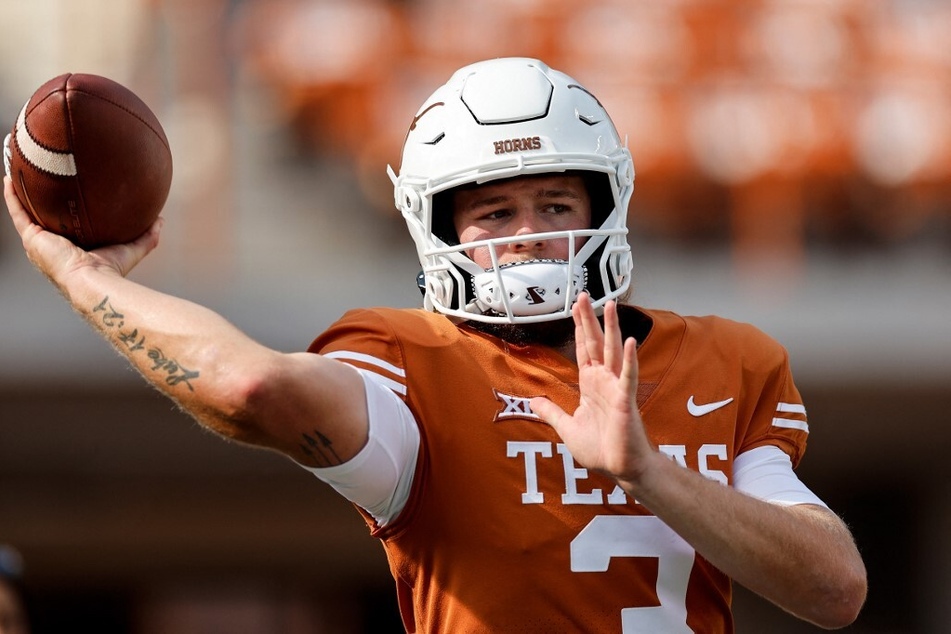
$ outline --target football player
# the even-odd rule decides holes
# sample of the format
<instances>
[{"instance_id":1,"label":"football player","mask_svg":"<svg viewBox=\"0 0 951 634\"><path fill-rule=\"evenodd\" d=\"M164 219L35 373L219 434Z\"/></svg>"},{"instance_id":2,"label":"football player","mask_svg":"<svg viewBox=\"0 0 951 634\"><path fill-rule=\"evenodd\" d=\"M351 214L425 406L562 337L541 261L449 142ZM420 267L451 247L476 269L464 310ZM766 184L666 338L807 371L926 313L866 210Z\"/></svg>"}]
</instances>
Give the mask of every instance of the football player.
<instances>
[{"instance_id":1,"label":"football player","mask_svg":"<svg viewBox=\"0 0 951 634\"><path fill-rule=\"evenodd\" d=\"M396 205L407 222L422 268L423 309L376 308L350 311L317 338L306 353L285 354L262 347L211 311L132 282L124 276L158 243L160 224L134 243L87 253L32 224L6 182L5 198L28 255L79 311L151 381L207 427L226 437L282 452L350 499L385 548L407 632L730 632L732 579L801 618L830 629L853 622L866 596L866 570L847 527L793 472L805 449L810 426L783 347L751 326L713 317L690 317L626 304L633 268L625 221L635 179L631 156L599 101L577 81L537 60L507 57L462 67L422 105L408 129L398 174L391 169ZM157 363L149 350L161 350L170 363Z\"/></svg>"}]
</instances>

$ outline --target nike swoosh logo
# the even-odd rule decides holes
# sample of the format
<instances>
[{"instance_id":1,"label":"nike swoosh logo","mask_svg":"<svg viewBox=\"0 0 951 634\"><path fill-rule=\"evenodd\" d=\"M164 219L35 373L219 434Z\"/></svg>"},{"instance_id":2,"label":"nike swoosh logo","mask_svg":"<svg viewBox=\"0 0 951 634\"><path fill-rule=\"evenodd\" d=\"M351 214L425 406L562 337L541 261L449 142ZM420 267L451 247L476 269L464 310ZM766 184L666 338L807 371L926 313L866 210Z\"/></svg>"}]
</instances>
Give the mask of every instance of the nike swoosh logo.
<instances>
[{"instance_id":1,"label":"nike swoosh logo","mask_svg":"<svg viewBox=\"0 0 951 634\"><path fill-rule=\"evenodd\" d=\"M734 398L732 397L724 400L703 404L696 404L693 395L691 395L687 403L688 412L695 417L699 417L708 414L733 402Z\"/></svg>"}]
</instances>

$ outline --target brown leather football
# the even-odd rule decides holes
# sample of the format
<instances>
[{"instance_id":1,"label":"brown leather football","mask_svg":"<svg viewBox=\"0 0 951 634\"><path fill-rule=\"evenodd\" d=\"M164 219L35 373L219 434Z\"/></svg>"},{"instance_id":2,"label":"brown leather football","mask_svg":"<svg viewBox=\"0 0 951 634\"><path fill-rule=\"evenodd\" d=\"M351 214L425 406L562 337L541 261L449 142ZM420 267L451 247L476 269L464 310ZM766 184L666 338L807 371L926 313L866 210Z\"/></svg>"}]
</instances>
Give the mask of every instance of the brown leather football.
<instances>
[{"instance_id":1,"label":"brown leather football","mask_svg":"<svg viewBox=\"0 0 951 634\"><path fill-rule=\"evenodd\" d=\"M38 224L51 231L64 236L85 249L132 241L146 231L159 215L167 199L172 177L172 158L167 137L157 117L137 95L119 83L98 75L69 73L49 80L36 91L22 109L11 133L9 167L16 194Z\"/></svg>"}]
</instances>

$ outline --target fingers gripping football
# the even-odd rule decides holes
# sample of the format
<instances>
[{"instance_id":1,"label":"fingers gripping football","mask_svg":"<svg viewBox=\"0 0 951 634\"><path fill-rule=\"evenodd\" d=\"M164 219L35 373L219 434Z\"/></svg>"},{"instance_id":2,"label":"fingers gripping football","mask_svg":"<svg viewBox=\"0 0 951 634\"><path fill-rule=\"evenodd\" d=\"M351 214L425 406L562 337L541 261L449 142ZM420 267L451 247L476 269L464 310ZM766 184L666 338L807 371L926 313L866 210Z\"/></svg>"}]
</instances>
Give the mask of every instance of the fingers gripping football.
<instances>
[{"instance_id":1,"label":"fingers gripping football","mask_svg":"<svg viewBox=\"0 0 951 634\"><path fill-rule=\"evenodd\" d=\"M129 242L146 232L158 216L168 196L172 174L172 158L167 138L157 117L140 98L127 88L107 78L89 74L65 74L44 83L25 104L4 144L5 171L11 177L18 198L36 223L49 231L62 235L84 249Z\"/></svg>"}]
</instances>

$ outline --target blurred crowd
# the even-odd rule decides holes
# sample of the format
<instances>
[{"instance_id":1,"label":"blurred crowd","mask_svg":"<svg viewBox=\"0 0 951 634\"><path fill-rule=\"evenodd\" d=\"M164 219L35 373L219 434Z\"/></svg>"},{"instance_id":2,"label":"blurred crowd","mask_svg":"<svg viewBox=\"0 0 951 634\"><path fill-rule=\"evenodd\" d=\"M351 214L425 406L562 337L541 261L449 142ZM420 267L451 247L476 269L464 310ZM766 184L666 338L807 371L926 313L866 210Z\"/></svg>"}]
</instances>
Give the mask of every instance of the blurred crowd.
<instances>
[{"instance_id":1,"label":"blurred crowd","mask_svg":"<svg viewBox=\"0 0 951 634\"><path fill-rule=\"evenodd\" d=\"M741 247L796 250L802 241L865 244L900 244L926 235L951 245L948 223L951 202L951 51L946 38L951 29L951 3L934 0L490 0L462 4L447 0L270 0L243 3L237 23L242 61L250 71L277 92L281 115L307 149L346 156L360 173L367 193L389 211L387 181L379 177L383 164L396 164L407 123L432 86L440 85L456 67L475 59L509 55L537 56L577 77L597 94L629 140L638 173L634 225L660 238L731 241Z\"/></svg>"},{"instance_id":2,"label":"blurred crowd","mask_svg":"<svg viewBox=\"0 0 951 634\"><path fill-rule=\"evenodd\" d=\"M234 169L233 107L238 79L267 94L268 124L279 127L296 148L350 167L367 200L386 217L395 217L385 165L399 166L399 150L409 121L422 101L459 66L483 58L513 55L538 57L576 77L599 97L629 140L638 176L630 221L638 236L795 256L808 245L860 248L936 244L946 251L951 245L951 136L951 3L943 0L491 0L465 3L437 0L137 0L116 4L108 0L41 0L35 3L0 0L6 19L21 26L0 41L0 101L11 120L37 80L68 70L105 74L133 86L147 102L157 104L176 151L176 192L182 205L208 208L233 206L224 196ZM38 28L51 37L30 38Z\"/></svg>"}]
</instances>

